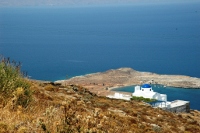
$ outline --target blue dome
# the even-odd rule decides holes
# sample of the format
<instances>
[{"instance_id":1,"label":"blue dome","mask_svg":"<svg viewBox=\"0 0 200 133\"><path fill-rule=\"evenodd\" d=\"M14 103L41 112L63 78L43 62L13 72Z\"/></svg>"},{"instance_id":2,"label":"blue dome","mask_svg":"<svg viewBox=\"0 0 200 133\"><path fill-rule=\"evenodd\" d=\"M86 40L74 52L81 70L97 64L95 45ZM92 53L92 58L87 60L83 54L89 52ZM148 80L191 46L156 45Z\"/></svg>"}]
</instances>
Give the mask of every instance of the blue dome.
<instances>
[{"instance_id":1,"label":"blue dome","mask_svg":"<svg viewBox=\"0 0 200 133\"><path fill-rule=\"evenodd\" d=\"M152 87L148 84L144 84L143 83L142 88L150 88Z\"/></svg>"}]
</instances>

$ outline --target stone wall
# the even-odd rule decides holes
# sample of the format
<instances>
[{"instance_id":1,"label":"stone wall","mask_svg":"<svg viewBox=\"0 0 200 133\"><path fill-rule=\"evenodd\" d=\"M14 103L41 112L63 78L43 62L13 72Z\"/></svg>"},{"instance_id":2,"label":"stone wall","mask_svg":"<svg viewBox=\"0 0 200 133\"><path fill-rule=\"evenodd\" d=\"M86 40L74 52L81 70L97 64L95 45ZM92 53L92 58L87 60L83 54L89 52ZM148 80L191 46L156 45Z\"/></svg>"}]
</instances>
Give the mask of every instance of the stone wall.
<instances>
[{"instance_id":1,"label":"stone wall","mask_svg":"<svg viewBox=\"0 0 200 133\"><path fill-rule=\"evenodd\" d=\"M190 103L188 103L184 104L184 105L171 108L166 108L163 110L165 110L175 113L184 112L189 113L190 111Z\"/></svg>"}]
</instances>

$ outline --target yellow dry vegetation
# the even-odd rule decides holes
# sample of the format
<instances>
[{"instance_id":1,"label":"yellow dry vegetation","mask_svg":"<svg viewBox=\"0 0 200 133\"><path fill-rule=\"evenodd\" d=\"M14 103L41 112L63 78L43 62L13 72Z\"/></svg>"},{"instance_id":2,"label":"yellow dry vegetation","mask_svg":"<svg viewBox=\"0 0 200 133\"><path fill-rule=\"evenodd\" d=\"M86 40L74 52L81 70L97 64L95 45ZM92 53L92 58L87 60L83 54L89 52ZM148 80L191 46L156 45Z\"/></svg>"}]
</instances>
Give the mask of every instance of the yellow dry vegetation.
<instances>
[{"instance_id":1,"label":"yellow dry vegetation","mask_svg":"<svg viewBox=\"0 0 200 133\"><path fill-rule=\"evenodd\" d=\"M12 104L11 99L8 101L6 106L0 105L0 133L23 133L28 132L35 133L33 132L42 133L111 133L178 133L190 133L188 132L196 133L200 132L200 111L192 111L188 114L176 114L162 110L158 108L153 108L147 105L142 102L111 99L104 97L100 97L88 91L87 89L80 86L72 85L61 86L45 85L37 81L30 81L32 94L32 100L26 108L19 105L15 108L11 108ZM15 93L18 97L23 95L23 88L18 88Z\"/></svg>"}]
</instances>

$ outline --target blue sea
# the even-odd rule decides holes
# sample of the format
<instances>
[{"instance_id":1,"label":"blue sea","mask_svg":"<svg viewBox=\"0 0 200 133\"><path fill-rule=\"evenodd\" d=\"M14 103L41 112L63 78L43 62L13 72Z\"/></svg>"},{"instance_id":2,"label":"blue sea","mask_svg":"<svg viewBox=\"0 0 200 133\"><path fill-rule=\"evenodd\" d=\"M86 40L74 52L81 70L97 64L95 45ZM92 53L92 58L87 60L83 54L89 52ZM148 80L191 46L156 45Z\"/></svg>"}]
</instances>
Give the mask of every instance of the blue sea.
<instances>
[{"instance_id":1,"label":"blue sea","mask_svg":"<svg viewBox=\"0 0 200 133\"><path fill-rule=\"evenodd\" d=\"M192 2L188 3L144 4L98 6L66 7L0 7L0 54L1 54L14 60L22 62L22 70L27 72L32 79L47 80L53 81L90 73L99 72L122 67L130 67L139 71L143 71L154 72L160 74L178 74L191 76L200 78L200 2ZM193 99L199 100L197 96Z\"/></svg>"}]
</instances>

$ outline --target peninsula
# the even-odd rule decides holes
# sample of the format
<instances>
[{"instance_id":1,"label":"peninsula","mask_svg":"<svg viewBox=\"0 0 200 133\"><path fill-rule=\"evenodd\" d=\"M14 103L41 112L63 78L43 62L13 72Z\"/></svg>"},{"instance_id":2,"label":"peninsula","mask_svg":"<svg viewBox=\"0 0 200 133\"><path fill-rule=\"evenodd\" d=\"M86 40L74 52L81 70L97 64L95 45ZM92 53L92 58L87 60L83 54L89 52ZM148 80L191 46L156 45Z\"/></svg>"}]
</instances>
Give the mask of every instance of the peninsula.
<instances>
[{"instance_id":1,"label":"peninsula","mask_svg":"<svg viewBox=\"0 0 200 133\"><path fill-rule=\"evenodd\" d=\"M141 72L134 70L131 68L121 68L117 69L113 69L103 72L101 72L79 76L74 77L67 80L61 80L54 82L57 83L61 83L62 85L73 84L79 85L87 88L91 91L98 94L102 93L106 91L107 92L112 89L115 88L127 86L136 85L140 85L144 83L156 84L160 84L165 86L169 86L183 88L194 88L199 89L200 87L200 78L190 77L191 76L175 75L162 75L154 73L148 72Z\"/></svg>"}]
</instances>

